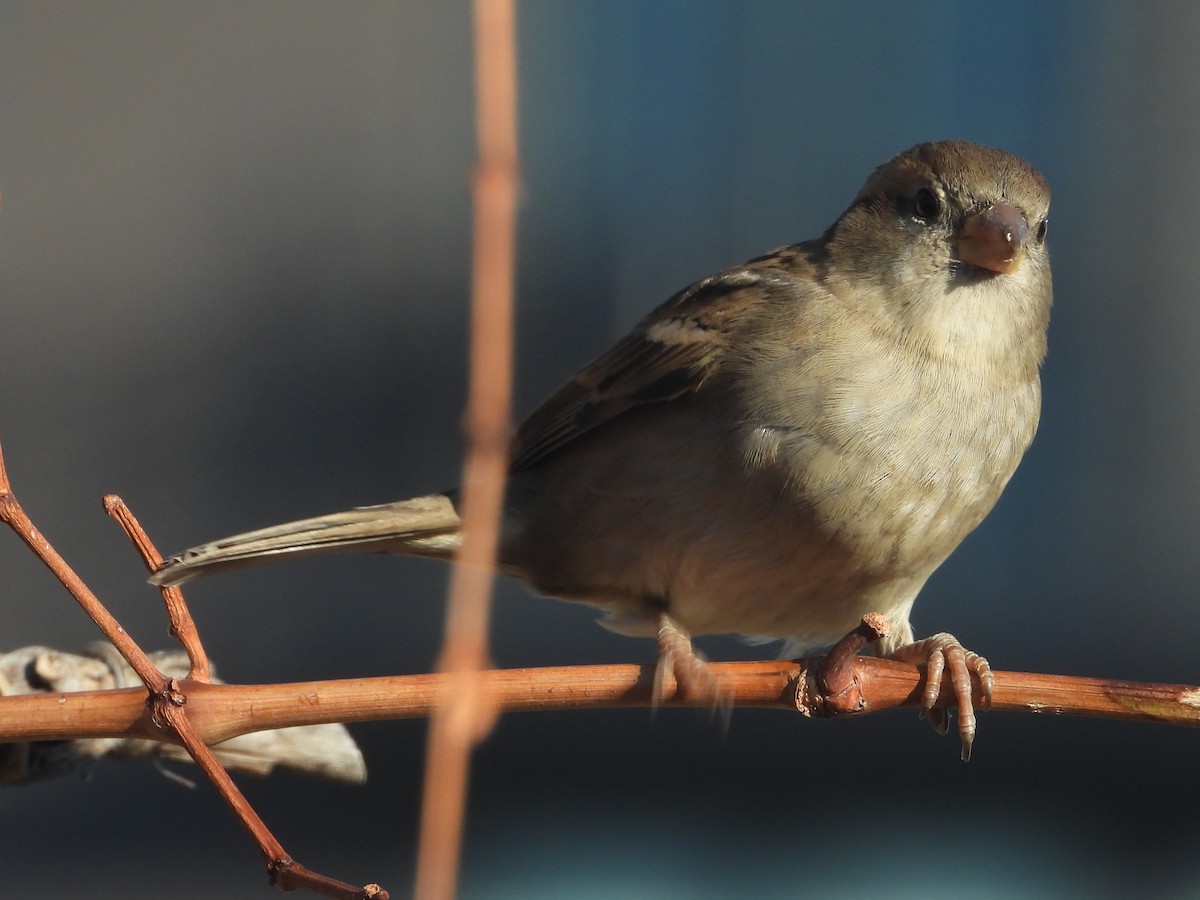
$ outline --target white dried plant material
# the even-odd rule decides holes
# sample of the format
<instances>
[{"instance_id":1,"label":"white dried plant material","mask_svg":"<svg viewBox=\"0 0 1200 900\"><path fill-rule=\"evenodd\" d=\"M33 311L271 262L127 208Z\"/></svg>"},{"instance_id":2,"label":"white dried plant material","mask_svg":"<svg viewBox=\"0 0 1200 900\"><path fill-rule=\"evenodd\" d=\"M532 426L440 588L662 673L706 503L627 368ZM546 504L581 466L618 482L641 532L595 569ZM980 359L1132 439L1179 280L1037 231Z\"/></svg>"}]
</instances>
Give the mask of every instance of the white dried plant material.
<instances>
[{"instance_id":1,"label":"white dried plant material","mask_svg":"<svg viewBox=\"0 0 1200 900\"><path fill-rule=\"evenodd\" d=\"M358 784L366 781L366 769L362 754L344 725L332 723L255 732L233 738L212 747L216 758L227 770L263 776L280 767L341 782ZM70 653L43 646L27 646L0 655L0 695L63 693L113 689L140 685L135 673L110 643L98 641L81 653ZM19 784L84 770L101 757L129 758L147 756L162 759L192 761L180 746L141 739L106 738L0 744L0 784ZM167 677L185 678L191 665L183 651L161 651L150 654L150 659Z\"/></svg>"}]
</instances>

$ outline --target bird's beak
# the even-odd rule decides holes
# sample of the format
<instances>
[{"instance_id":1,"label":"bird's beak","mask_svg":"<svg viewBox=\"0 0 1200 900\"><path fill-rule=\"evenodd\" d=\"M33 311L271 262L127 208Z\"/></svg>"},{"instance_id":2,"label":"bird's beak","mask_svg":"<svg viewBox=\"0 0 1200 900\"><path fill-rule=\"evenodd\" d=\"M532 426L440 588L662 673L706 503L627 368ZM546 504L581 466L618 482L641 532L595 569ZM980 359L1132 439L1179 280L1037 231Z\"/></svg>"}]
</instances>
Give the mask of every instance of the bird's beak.
<instances>
[{"instance_id":1,"label":"bird's beak","mask_svg":"<svg viewBox=\"0 0 1200 900\"><path fill-rule=\"evenodd\" d=\"M1001 200L969 216L964 222L958 234L958 259L968 264L1000 273L1010 273L1017 270L1024 256L1024 247L1029 228L1024 215L1012 205Z\"/></svg>"}]
</instances>

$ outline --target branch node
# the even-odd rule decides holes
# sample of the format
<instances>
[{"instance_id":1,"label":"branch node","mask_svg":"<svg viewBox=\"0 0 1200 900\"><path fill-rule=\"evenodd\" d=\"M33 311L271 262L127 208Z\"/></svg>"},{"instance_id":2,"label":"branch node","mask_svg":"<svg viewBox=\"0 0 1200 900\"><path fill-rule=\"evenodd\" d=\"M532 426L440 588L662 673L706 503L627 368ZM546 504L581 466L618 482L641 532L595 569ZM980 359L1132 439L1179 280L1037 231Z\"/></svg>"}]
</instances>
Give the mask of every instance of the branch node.
<instances>
[{"instance_id":1,"label":"branch node","mask_svg":"<svg viewBox=\"0 0 1200 900\"><path fill-rule=\"evenodd\" d=\"M269 882L272 886L276 886L281 879L286 880L290 872L295 866L294 860L288 856L284 856L268 860L267 865Z\"/></svg>"},{"instance_id":2,"label":"branch node","mask_svg":"<svg viewBox=\"0 0 1200 900\"><path fill-rule=\"evenodd\" d=\"M168 678L162 688L157 691L152 691L147 699L146 704L150 710L152 723L160 730L178 734L178 727L177 722L171 715L171 710L180 709L187 704L187 695L182 689L177 678Z\"/></svg>"},{"instance_id":3,"label":"branch node","mask_svg":"<svg viewBox=\"0 0 1200 900\"><path fill-rule=\"evenodd\" d=\"M859 678L857 656L865 647L888 634L890 627L885 617L878 613L867 613L856 628L844 637L823 657L818 665L806 669L804 676L797 680L795 700L798 711L807 716L829 717L859 713L865 709L866 704Z\"/></svg>"},{"instance_id":4,"label":"branch node","mask_svg":"<svg viewBox=\"0 0 1200 900\"><path fill-rule=\"evenodd\" d=\"M339 900L389 900L390 894L377 883L370 883L360 888L316 873L295 862L292 858L285 855L268 858L267 866L270 885L285 891L306 890Z\"/></svg>"}]
</instances>

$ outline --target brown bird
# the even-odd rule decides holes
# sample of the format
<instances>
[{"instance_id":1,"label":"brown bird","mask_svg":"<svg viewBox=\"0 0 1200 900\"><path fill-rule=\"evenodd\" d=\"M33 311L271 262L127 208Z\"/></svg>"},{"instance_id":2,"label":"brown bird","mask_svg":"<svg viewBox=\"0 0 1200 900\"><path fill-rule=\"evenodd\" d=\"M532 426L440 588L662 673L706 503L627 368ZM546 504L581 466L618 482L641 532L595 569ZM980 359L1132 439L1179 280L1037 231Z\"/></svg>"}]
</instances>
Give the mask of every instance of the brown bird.
<instances>
[{"instance_id":1,"label":"brown bird","mask_svg":"<svg viewBox=\"0 0 1200 900\"><path fill-rule=\"evenodd\" d=\"M988 663L945 633L914 644L909 612L927 578L992 508L1035 434L1052 287L1045 239L1050 189L1036 169L1006 152L960 140L917 145L876 169L842 216L818 239L786 247L703 279L676 294L555 393L523 423L513 442L499 566L546 595L598 605L615 631L658 637L660 661L687 685L711 688L688 635L723 632L786 640L794 652L832 644L870 612L883 613L892 629L875 650L929 667L932 705L943 666L952 672L965 757L974 737L971 675L989 692ZM152 579L159 585L178 584L205 573L294 556L355 549L452 559L461 539L454 492L334 514L250 532L197 547L169 560Z\"/></svg>"}]
</instances>

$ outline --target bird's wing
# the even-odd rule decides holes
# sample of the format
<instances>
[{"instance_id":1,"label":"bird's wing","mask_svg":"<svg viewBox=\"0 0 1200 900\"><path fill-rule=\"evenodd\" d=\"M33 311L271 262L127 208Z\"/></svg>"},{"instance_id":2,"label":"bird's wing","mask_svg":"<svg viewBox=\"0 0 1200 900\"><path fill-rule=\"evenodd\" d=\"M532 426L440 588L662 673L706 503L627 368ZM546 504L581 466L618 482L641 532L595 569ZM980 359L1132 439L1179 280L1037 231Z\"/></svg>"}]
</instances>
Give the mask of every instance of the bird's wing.
<instances>
[{"instance_id":1,"label":"bird's wing","mask_svg":"<svg viewBox=\"0 0 1200 900\"><path fill-rule=\"evenodd\" d=\"M703 279L678 293L646 317L634 330L567 382L527 418L518 431L512 447L510 471L527 469L576 439L633 408L650 403L665 401L697 391L720 369L728 354L731 331L785 284L796 284L794 270L799 247L790 247Z\"/></svg>"}]
</instances>

